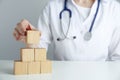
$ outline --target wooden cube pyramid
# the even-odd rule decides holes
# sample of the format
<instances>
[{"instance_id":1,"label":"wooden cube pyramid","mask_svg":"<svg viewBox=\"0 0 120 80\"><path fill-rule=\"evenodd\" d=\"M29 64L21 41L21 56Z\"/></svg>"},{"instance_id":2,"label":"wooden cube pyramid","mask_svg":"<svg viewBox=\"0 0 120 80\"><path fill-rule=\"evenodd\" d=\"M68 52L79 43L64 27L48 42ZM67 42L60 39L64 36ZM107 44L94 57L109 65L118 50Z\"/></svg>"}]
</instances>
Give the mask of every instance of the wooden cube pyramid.
<instances>
[{"instance_id":1,"label":"wooden cube pyramid","mask_svg":"<svg viewBox=\"0 0 120 80\"><path fill-rule=\"evenodd\" d=\"M47 58L46 49L44 48L21 48L20 52L21 60L17 61L14 61L14 74L17 75L22 75L35 74L48 73L52 73L52 61L47 60ZM38 44L40 39L40 32L38 31L34 31L30 30L28 31L27 32L27 36L26 34L27 40L27 44Z\"/></svg>"}]
</instances>

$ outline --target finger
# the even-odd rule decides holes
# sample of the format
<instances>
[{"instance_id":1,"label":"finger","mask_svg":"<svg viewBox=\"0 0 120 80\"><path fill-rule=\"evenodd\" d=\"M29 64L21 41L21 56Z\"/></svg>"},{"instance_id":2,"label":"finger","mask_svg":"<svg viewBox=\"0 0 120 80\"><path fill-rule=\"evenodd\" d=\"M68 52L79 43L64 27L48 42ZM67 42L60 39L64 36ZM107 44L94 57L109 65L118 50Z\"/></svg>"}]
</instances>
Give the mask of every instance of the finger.
<instances>
[{"instance_id":1,"label":"finger","mask_svg":"<svg viewBox=\"0 0 120 80\"><path fill-rule=\"evenodd\" d=\"M18 23L16 28L15 29L19 34L24 35L25 30L23 25L20 23Z\"/></svg>"},{"instance_id":2,"label":"finger","mask_svg":"<svg viewBox=\"0 0 120 80\"><path fill-rule=\"evenodd\" d=\"M20 41L25 43L26 41L26 37L24 36L20 36L19 38L19 42Z\"/></svg>"},{"instance_id":3,"label":"finger","mask_svg":"<svg viewBox=\"0 0 120 80\"><path fill-rule=\"evenodd\" d=\"M27 30L32 30L29 24L26 29Z\"/></svg>"},{"instance_id":4,"label":"finger","mask_svg":"<svg viewBox=\"0 0 120 80\"><path fill-rule=\"evenodd\" d=\"M26 26L25 29L32 30L36 28L27 20L26 19L22 19L20 23L25 24L22 26Z\"/></svg>"},{"instance_id":5,"label":"finger","mask_svg":"<svg viewBox=\"0 0 120 80\"><path fill-rule=\"evenodd\" d=\"M21 23L22 28L24 31L29 30L31 30L32 26L31 28L31 25L28 20L24 19L22 19L20 23Z\"/></svg>"},{"instance_id":6,"label":"finger","mask_svg":"<svg viewBox=\"0 0 120 80\"><path fill-rule=\"evenodd\" d=\"M16 25L19 26L18 29L21 34L26 36L26 31L28 30L32 30L31 24L26 20L22 20L21 22Z\"/></svg>"},{"instance_id":7,"label":"finger","mask_svg":"<svg viewBox=\"0 0 120 80\"><path fill-rule=\"evenodd\" d=\"M24 31L24 36L27 36L27 32L28 30L32 30L30 26L31 25L28 25L25 32Z\"/></svg>"},{"instance_id":8,"label":"finger","mask_svg":"<svg viewBox=\"0 0 120 80\"><path fill-rule=\"evenodd\" d=\"M17 41L19 39L19 35L17 31L15 30L14 29L13 35Z\"/></svg>"},{"instance_id":9,"label":"finger","mask_svg":"<svg viewBox=\"0 0 120 80\"><path fill-rule=\"evenodd\" d=\"M20 23L24 24L25 25L22 25L26 27L23 29L32 30L36 28L34 27L33 26L28 20L24 19L22 19Z\"/></svg>"}]
</instances>

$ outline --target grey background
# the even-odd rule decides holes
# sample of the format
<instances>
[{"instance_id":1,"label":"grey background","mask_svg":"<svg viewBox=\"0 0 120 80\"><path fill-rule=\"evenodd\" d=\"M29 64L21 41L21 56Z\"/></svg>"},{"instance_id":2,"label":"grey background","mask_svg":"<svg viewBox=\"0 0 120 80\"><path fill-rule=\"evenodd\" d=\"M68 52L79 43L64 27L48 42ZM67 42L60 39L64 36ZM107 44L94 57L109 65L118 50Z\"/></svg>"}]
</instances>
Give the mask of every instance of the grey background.
<instances>
[{"instance_id":1,"label":"grey background","mask_svg":"<svg viewBox=\"0 0 120 80\"><path fill-rule=\"evenodd\" d=\"M24 48L26 46L23 43L19 42L17 42L14 38L12 34L13 34L14 27L15 27L18 22L22 19L24 19L24 18L29 20L33 25L37 27L38 20L40 13L49 0L0 0L0 58L1 60L12 59L12 60L19 59L20 57L20 48ZM52 50L50 48L49 53L49 55L47 56L51 57L50 54Z\"/></svg>"},{"instance_id":2,"label":"grey background","mask_svg":"<svg viewBox=\"0 0 120 80\"><path fill-rule=\"evenodd\" d=\"M19 54L20 56L20 48L24 48L25 47L23 43L19 42L18 42L14 39L12 34L13 32L13 30L16 25L16 23L20 21L20 20L24 18L29 20L33 25L37 27L38 18L41 11L49 0L0 0L0 59L2 60L11 59L13 60L18 59L20 58ZM49 48L48 55L48 56L51 60L52 56L52 48Z\"/></svg>"}]
</instances>

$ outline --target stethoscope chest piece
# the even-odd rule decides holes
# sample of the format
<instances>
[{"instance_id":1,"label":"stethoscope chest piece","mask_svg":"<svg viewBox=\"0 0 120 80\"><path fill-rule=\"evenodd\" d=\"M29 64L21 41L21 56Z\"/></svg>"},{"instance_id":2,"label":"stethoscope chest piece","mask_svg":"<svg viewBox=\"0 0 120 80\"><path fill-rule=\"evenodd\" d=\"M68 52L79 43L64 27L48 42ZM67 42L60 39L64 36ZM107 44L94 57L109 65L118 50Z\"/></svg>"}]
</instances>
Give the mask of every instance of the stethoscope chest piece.
<instances>
[{"instance_id":1,"label":"stethoscope chest piece","mask_svg":"<svg viewBox=\"0 0 120 80\"><path fill-rule=\"evenodd\" d=\"M84 40L87 41L89 41L92 37L92 33L90 32L86 32L84 36Z\"/></svg>"}]
</instances>

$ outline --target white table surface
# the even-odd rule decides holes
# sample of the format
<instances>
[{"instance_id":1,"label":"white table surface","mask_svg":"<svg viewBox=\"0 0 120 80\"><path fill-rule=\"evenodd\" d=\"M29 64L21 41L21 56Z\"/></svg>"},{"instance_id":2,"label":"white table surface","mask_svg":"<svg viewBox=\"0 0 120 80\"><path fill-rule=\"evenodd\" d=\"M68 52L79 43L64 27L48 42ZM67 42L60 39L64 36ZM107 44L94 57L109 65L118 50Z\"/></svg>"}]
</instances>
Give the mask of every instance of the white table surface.
<instances>
[{"instance_id":1,"label":"white table surface","mask_svg":"<svg viewBox=\"0 0 120 80\"><path fill-rule=\"evenodd\" d=\"M73 61L75 62L71 61L53 61L53 72L50 74L45 74L29 75L25 75L15 76L13 73L13 66L14 62L13 61L1 60L0 61L0 80L120 80L120 62L83 62Z\"/></svg>"}]
</instances>

